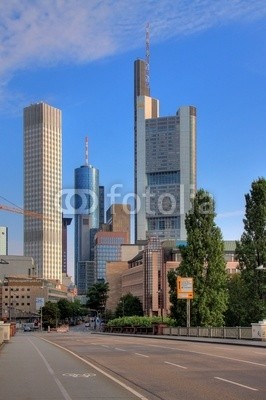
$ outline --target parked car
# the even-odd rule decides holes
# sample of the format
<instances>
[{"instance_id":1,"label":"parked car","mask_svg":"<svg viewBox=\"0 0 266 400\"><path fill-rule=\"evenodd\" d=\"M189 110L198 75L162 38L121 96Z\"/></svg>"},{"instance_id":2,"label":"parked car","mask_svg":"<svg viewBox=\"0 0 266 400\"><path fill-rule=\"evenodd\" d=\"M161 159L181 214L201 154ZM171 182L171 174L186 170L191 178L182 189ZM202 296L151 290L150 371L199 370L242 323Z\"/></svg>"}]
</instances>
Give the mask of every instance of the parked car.
<instances>
[{"instance_id":1,"label":"parked car","mask_svg":"<svg viewBox=\"0 0 266 400\"><path fill-rule=\"evenodd\" d=\"M28 332L32 330L31 329L30 326L26 325L24 327L24 332Z\"/></svg>"}]
</instances>

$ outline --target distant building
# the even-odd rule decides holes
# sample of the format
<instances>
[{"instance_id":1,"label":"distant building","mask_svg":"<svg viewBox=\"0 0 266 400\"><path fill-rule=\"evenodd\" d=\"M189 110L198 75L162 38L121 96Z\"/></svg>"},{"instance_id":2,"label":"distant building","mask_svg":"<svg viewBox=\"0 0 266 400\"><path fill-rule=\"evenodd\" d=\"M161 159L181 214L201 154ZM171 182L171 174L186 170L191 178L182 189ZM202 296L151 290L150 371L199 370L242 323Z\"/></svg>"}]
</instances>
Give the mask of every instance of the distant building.
<instances>
[{"instance_id":1,"label":"distant building","mask_svg":"<svg viewBox=\"0 0 266 400\"><path fill-rule=\"evenodd\" d=\"M131 212L131 208L129 204L114 204L109 207L109 208L106 213L106 224L108 224L110 228L110 231L115 232L125 232L127 235L127 239L125 243L125 244L129 244L130 242L130 234L131 226L130 222Z\"/></svg>"},{"instance_id":2,"label":"distant building","mask_svg":"<svg viewBox=\"0 0 266 400\"><path fill-rule=\"evenodd\" d=\"M6 227L0 226L0 255L8 255L8 228Z\"/></svg>"},{"instance_id":3,"label":"distant building","mask_svg":"<svg viewBox=\"0 0 266 400\"><path fill-rule=\"evenodd\" d=\"M67 264L68 266L67 253L68 249L67 244L67 226L69 226L71 224L72 220L72 218L70 218L62 217L62 274L67 274Z\"/></svg>"},{"instance_id":4,"label":"distant building","mask_svg":"<svg viewBox=\"0 0 266 400\"><path fill-rule=\"evenodd\" d=\"M37 266L34 259L31 257L22 256L14 255L10 255L6 256L0 256L0 284L6 276L20 276L37 277Z\"/></svg>"},{"instance_id":5,"label":"distant building","mask_svg":"<svg viewBox=\"0 0 266 400\"><path fill-rule=\"evenodd\" d=\"M58 281L52 280L46 280L41 278L25 276L17 276L7 275L0 286L0 318L5 320L21 322L32 321L40 319L39 308L37 302L38 298L42 298L44 304L48 301L56 303L61 299L69 300L70 298L67 288Z\"/></svg>"},{"instance_id":6,"label":"distant building","mask_svg":"<svg viewBox=\"0 0 266 400\"><path fill-rule=\"evenodd\" d=\"M121 245L127 243L128 237L127 232L113 232L99 231L95 237L95 259L96 277L97 281L106 281L106 263L109 261L117 261L121 259Z\"/></svg>"},{"instance_id":7,"label":"distant building","mask_svg":"<svg viewBox=\"0 0 266 400\"><path fill-rule=\"evenodd\" d=\"M85 295L89 287L94 283L92 279L95 275L94 254L94 240L96 232L99 230L100 224L104 222L104 187L99 185L99 170L88 164L87 158L85 165L75 169L75 181L74 185L75 189L75 249L74 262L75 282L78 291L78 295Z\"/></svg>"},{"instance_id":8,"label":"distant building","mask_svg":"<svg viewBox=\"0 0 266 400\"><path fill-rule=\"evenodd\" d=\"M105 308L115 311L117 305L121 297L129 293L139 298L142 304L145 315L164 316L169 315L171 305L169 295L168 272L171 270L176 270L179 266L182 260L180 251L177 247L175 241L168 241L162 242L157 238L149 238L144 247L138 248L134 245L130 251L129 245L121 246L125 251L120 260L106 263L106 280L109 284L109 297ZM239 272L238 267L239 263L235 259L234 250L235 252L235 241L224 241L224 258L226 262L226 272L231 275ZM135 251L135 255L129 259L125 255L132 255Z\"/></svg>"},{"instance_id":9,"label":"distant building","mask_svg":"<svg viewBox=\"0 0 266 400\"><path fill-rule=\"evenodd\" d=\"M135 205L135 240L144 240L149 237L159 236L160 240L171 239L186 239L185 220L185 215L191 207L191 198L196 190L196 108L191 106L180 107L175 116L159 117L159 100L150 97L150 89L145 79L146 71L146 62L142 60L136 60L134 66L134 129L135 157L134 161Z\"/></svg>"},{"instance_id":10,"label":"distant building","mask_svg":"<svg viewBox=\"0 0 266 400\"><path fill-rule=\"evenodd\" d=\"M24 215L24 252L25 256L33 257L38 268L38 275L42 278L62 281L62 218L60 204L60 199L62 187L62 118L61 111L47 104L40 102L24 108L24 209L35 212L35 216Z\"/></svg>"}]
</instances>

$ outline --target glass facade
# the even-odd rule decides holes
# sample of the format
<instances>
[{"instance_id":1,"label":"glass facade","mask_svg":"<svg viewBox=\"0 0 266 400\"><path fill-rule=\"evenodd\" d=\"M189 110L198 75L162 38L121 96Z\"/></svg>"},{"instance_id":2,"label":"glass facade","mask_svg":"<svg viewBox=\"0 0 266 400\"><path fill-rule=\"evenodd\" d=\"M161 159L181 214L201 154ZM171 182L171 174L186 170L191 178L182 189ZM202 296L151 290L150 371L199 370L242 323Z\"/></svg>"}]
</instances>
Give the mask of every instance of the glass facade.
<instances>
[{"instance_id":1,"label":"glass facade","mask_svg":"<svg viewBox=\"0 0 266 400\"><path fill-rule=\"evenodd\" d=\"M96 272L98 281L106 281L106 262L111 261L119 261L121 258L121 244L125 244L125 235L107 235L101 236L100 232L97 238L95 248L95 252Z\"/></svg>"},{"instance_id":2,"label":"glass facade","mask_svg":"<svg viewBox=\"0 0 266 400\"><path fill-rule=\"evenodd\" d=\"M79 263L83 261L93 261L92 255L94 242L92 237L99 228L100 209L99 192L99 170L89 165L85 165L75 169L74 183L75 187L74 205L75 215L75 283L77 286L78 294L86 294L86 281L84 273L84 264Z\"/></svg>"}]
</instances>

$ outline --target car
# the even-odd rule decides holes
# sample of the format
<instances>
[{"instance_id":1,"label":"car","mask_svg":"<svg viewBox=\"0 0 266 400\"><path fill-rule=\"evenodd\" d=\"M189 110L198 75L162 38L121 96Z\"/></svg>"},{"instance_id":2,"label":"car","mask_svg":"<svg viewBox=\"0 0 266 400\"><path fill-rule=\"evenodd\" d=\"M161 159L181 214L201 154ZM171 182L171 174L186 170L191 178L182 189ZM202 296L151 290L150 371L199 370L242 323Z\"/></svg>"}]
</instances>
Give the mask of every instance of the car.
<instances>
[{"instance_id":1,"label":"car","mask_svg":"<svg viewBox=\"0 0 266 400\"><path fill-rule=\"evenodd\" d=\"M31 329L30 327L26 325L25 327L24 325L24 332L28 332L32 330Z\"/></svg>"}]
</instances>

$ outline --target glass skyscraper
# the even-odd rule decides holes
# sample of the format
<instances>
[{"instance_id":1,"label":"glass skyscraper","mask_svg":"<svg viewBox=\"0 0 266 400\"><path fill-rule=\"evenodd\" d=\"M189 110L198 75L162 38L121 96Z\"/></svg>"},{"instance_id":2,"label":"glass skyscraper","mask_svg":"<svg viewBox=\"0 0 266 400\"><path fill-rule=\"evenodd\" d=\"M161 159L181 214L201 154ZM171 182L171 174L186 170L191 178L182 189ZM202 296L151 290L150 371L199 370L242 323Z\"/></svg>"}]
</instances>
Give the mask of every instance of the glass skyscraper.
<instances>
[{"instance_id":1,"label":"glass skyscraper","mask_svg":"<svg viewBox=\"0 0 266 400\"><path fill-rule=\"evenodd\" d=\"M86 294L88 288L87 285L87 279L85 279L84 269L84 265L89 265L91 269L91 263L84 264L85 261L94 261L94 237L100 225L100 215L102 215L102 207L104 207L103 195L104 191L103 187L99 188L99 170L90 165L84 165L75 169L74 186L75 184L75 202L74 206L75 212L75 255L74 259L75 283L78 290L78 294Z\"/></svg>"}]
</instances>

